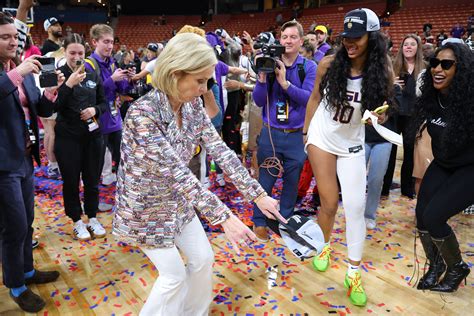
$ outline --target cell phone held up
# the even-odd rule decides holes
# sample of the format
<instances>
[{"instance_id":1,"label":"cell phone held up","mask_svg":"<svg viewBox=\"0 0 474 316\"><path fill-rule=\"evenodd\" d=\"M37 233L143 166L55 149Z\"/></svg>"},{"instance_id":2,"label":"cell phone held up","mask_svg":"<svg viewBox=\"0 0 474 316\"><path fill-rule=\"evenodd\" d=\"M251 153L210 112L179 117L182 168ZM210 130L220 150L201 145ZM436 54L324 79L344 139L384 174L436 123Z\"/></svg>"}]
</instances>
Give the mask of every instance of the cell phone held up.
<instances>
[{"instance_id":1,"label":"cell phone held up","mask_svg":"<svg viewBox=\"0 0 474 316\"><path fill-rule=\"evenodd\" d=\"M40 87L44 88L49 87L57 86L58 82L57 79L57 75L55 71L56 70L55 65L55 58L53 57L41 57L36 59L42 64L42 69L39 77Z\"/></svg>"},{"instance_id":2,"label":"cell phone held up","mask_svg":"<svg viewBox=\"0 0 474 316\"><path fill-rule=\"evenodd\" d=\"M406 85L409 75L409 74L405 72L401 72L399 76L399 80L403 81L405 85Z\"/></svg>"}]
</instances>

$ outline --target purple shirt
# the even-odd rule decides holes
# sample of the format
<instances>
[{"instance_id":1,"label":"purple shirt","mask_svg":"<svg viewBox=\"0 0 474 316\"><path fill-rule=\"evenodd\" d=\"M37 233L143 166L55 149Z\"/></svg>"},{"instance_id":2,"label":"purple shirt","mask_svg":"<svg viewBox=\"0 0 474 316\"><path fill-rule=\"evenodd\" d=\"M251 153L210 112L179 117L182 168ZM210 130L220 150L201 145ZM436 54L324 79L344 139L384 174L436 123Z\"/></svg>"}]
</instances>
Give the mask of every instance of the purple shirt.
<instances>
[{"instance_id":1,"label":"purple shirt","mask_svg":"<svg viewBox=\"0 0 474 316\"><path fill-rule=\"evenodd\" d=\"M125 79L118 82L114 82L111 77L117 66L114 59L111 57L103 61L98 54L94 52L91 56L93 58L97 61L100 69L100 76L103 82L105 97L107 106L107 110L100 116L101 130L102 134L108 134L122 129L122 120L118 108L116 115L112 115L111 109L117 97L117 93L124 94L133 86ZM95 71L89 63L85 63L85 67L93 72Z\"/></svg>"},{"instance_id":2,"label":"purple shirt","mask_svg":"<svg viewBox=\"0 0 474 316\"><path fill-rule=\"evenodd\" d=\"M219 101L222 112L223 113L225 113L224 107L223 90L222 80L222 76L226 76L229 72L229 66L221 61L218 61L218 63L215 68L215 70L216 80L219 87Z\"/></svg>"},{"instance_id":3,"label":"purple shirt","mask_svg":"<svg viewBox=\"0 0 474 316\"><path fill-rule=\"evenodd\" d=\"M258 80L253 93L253 97L257 106L262 107L263 121L268 124L270 116L270 126L278 128L303 128L307 103L313 89L315 79L317 66L312 60L306 60L305 67L305 77L303 83L301 83L298 72L298 68L297 64L303 64L305 59L299 54L297 58L291 67L286 67L286 79L290 82L290 86L285 92L276 79L273 85L271 94L269 97L269 109L270 115L268 115L266 106L267 100L267 83L260 83ZM288 122L282 123L277 120L276 113L276 102L285 102L289 100L289 118Z\"/></svg>"},{"instance_id":4,"label":"purple shirt","mask_svg":"<svg viewBox=\"0 0 474 316\"><path fill-rule=\"evenodd\" d=\"M462 38L465 32L465 29L461 26L457 27L453 27L451 31L451 33L452 37L457 38Z\"/></svg>"},{"instance_id":5,"label":"purple shirt","mask_svg":"<svg viewBox=\"0 0 474 316\"><path fill-rule=\"evenodd\" d=\"M327 51L331 49L331 46L327 43L323 43L314 54L313 58L316 63L318 64L323 57L324 57L327 52Z\"/></svg>"}]
</instances>

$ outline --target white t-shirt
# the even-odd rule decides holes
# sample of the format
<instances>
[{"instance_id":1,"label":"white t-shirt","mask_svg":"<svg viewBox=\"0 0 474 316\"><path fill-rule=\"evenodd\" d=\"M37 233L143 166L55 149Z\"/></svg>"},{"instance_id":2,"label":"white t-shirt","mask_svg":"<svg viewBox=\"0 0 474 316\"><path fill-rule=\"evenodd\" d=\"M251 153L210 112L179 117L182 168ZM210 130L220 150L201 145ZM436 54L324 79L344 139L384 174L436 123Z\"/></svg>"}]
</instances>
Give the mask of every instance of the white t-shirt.
<instances>
[{"instance_id":1,"label":"white t-shirt","mask_svg":"<svg viewBox=\"0 0 474 316\"><path fill-rule=\"evenodd\" d=\"M347 79L347 95L349 105L344 106L337 109L327 109L327 100L324 96L311 121L308 132L308 140L306 146L313 144L321 149L338 156L347 157L351 157L365 154L364 148L365 136L365 130L364 126L361 122L362 115L361 111L362 99L361 91L362 83L362 76L352 77Z\"/></svg>"},{"instance_id":2,"label":"white t-shirt","mask_svg":"<svg viewBox=\"0 0 474 316\"><path fill-rule=\"evenodd\" d=\"M147 63L147 66L146 64L145 69L148 73L153 74L154 68L155 70L156 59L155 57L155 59Z\"/></svg>"}]
</instances>

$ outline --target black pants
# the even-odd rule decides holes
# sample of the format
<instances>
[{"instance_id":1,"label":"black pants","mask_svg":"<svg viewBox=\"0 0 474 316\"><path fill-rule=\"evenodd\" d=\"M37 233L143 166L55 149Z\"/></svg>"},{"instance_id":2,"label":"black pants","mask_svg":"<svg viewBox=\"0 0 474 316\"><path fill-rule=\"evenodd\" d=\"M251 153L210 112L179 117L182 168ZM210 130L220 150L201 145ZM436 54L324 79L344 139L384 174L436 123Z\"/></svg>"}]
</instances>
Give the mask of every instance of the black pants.
<instances>
[{"instance_id":1,"label":"black pants","mask_svg":"<svg viewBox=\"0 0 474 316\"><path fill-rule=\"evenodd\" d=\"M19 287L25 284L24 277L24 273L33 270L32 238L33 232L32 224L34 219L34 193L33 164L31 156L25 157L20 169L13 171L0 171L0 227L3 227L2 236L2 261L3 283L8 288L12 288Z\"/></svg>"},{"instance_id":2,"label":"black pants","mask_svg":"<svg viewBox=\"0 0 474 316\"><path fill-rule=\"evenodd\" d=\"M225 112L224 117L222 129L222 133L224 142L226 143L228 147L238 154L242 154L241 147L241 138L239 126L242 120L242 117L240 113L242 109L241 108L242 103L241 100L241 94L240 90L238 91L228 92L227 96L228 100L228 105Z\"/></svg>"},{"instance_id":3,"label":"black pants","mask_svg":"<svg viewBox=\"0 0 474 316\"><path fill-rule=\"evenodd\" d=\"M440 166L435 159L430 165L427 170L422 181L416 207L417 227L419 230L428 231L433 238L444 238L450 235L452 231L450 226L447 223L448 219L462 211L474 203L474 196L473 192L474 184L474 164L454 169L447 169Z\"/></svg>"},{"instance_id":4,"label":"black pants","mask_svg":"<svg viewBox=\"0 0 474 316\"><path fill-rule=\"evenodd\" d=\"M413 197L415 193L414 188L413 168L414 166L414 137L410 130L411 126L412 118L411 116L399 116L398 121L398 130L401 131L403 138L403 149L404 147L403 162L401 168L400 174L401 180L401 194L409 197Z\"/></svg>"},{"instance_id":5,"label":"black pants","mask_svg":"<svg viewBox=\"0 0 474 316\"><path fill-rule=\"evenodd\" d=\"M114 164L113 169L113 171L116 171L120 162L120 150L122 135L122 130L119 130L108 134L104 134L104 142L106 146L110 151L112 156L112 160Z\"/></svg>"},{"instance_id":6,"label":"black pants","mask_svg":"<svg viewBox=\"0 0 474 316\"><path fill-rule=\"evenodd\" d=\"M79 220L82 212L79 194L79 181L81 176L84 184L84 212L89 218L95 217L98 209L99 199L99 182L102 169L105 151L104 139L102 135L80 139L75 139L58 135L56 135L55 144L55 153L63 181L63 196L66 215L75 222Z\"/></svg>"}]
</instances>

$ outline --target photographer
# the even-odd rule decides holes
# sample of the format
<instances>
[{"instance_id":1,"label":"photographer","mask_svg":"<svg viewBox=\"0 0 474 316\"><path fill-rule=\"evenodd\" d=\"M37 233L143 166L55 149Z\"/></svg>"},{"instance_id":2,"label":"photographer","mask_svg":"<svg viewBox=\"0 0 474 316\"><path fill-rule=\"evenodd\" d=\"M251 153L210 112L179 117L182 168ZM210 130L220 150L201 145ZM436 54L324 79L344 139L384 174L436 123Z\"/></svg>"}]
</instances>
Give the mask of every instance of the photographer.
<instances>
[{"instance_id":1,"label":"photographer","mask_svg":"<svg viewBox=\"0 0 474 316\"><path fill-rule=\"evenodd\" d=\"M1 233L3 282L9 290L9 294L22 310L29 312L39 312L45 305L44 300L39 296L26 287L26 285L53 282L60 276L58 271L40 271L35 269L33 263L32 243L34 212L34 193L33 164L32 157L40 166L39 145L39 137L37 121L38 116L46 117L51 115L56 97L57 87L63 83L64 78L61 73L57 73L57 82L58 86L47 88L42 97L32 75L39 73L42 67L37 55L30 56L17 66L13 61L17 57L18 39L19 35L13 20L8 14L0 13L0 87L0 101L2 112L0 116L0 151L1 155L0 164L0 227L4 227Z\"/></svg>"},{"instance_id":2,"label":"photographer","mask_svg":"<svg viewBox=\"0 0 474 316\"><path fill-rule=\"evenodd\" d=\"M259 182L270 196L279 174L283 173L283 187L281 197L281 214L286 218L292 215L297 196L297 188L301 170L306 158L303 141L302 132L307 102L313 88L316 75L316 64L312 61L306 59L298 53L303 43L303 28L297 21L291 21L284 24L281 28L281 44L286 48L280 59L275 59L276 66L273 73L266 74L260 71L258 75L258 80L253 93L253 97L257 106L263 107L263 120L264 124L258 143ZM254 206L254 212L253 219L255 226L254 230L258 238L262 241L268 240L265 217L257 206Z\"/></svg>"},{"instance_id":3,"label":"photographer","mask_svg":"<svg viewBox=\"0 0 474 316\"><path fill-rule=\"evenodd\" d=\"M66 37L64 44L66 59L66 64L60 68L67 78L65 84L59 90L58 103L56 107L58 114L55 130L56 135L55 151L63 181L63 194L65 213L74 223L74 235L80 240L91 240L91 232L96 238L105 236L105 230L96 218L99 201L99 191L98 187L105 150L104 140L98 123L100 115L107 110L102 82L94 71L84 69L85 46L82 38L77 32ZM79 183L81 177L84 184L84 211L89 219L87 224L81 220L82 209L79 193Z\"/></svg>"}]
</instances>

